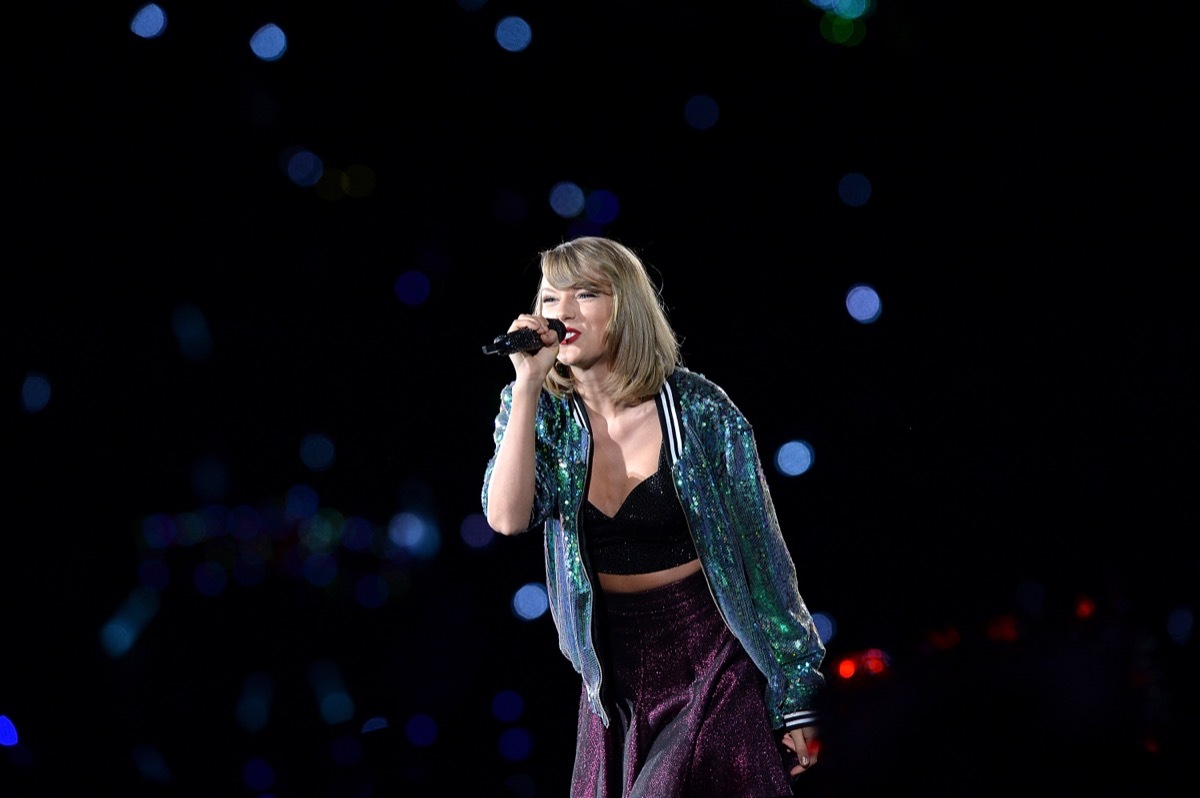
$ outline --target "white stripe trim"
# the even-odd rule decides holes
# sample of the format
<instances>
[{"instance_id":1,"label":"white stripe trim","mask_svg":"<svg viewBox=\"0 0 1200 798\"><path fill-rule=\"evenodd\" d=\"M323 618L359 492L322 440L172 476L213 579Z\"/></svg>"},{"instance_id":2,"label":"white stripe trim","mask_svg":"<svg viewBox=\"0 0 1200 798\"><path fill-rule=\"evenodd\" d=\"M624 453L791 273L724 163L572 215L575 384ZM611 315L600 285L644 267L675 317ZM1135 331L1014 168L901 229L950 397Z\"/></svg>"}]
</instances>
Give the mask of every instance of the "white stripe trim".
<instances>
[{"instance_id":1,"label":"white stripe trim","mask_svg":"<svg viewBox=\"0 0 1200 798\"><path fill-rule=\"evenodd\" d=\"M672 391L669 382L664 382L663 387L660 392L663 400L667 423L668 442L671 455L672 466L682 458L682 438L680 424Z\"/></svg>"},{"instance_id":2,"label":"white stripe trim","mask_svg":"<svg viewBox=\"0 0 1200 798\"><path fill-rule=\"evenodd\" d=\"M784 717L785 724L791 725L801 721L812 722L817 719L817 712L813 710L804 710L785 714Z\"/></svg>"},{"instance_id":3,"label":"white stripe trim","mask_svg":"<svg viewBox=\"0 0 1200 798\"><path fill-rule=\"evenodd\" d=\"M581 405L581 401L576 394L572 394L571 408L576 420L579 425L590 432L588 421Z\"/></svg>"}]
</instances>

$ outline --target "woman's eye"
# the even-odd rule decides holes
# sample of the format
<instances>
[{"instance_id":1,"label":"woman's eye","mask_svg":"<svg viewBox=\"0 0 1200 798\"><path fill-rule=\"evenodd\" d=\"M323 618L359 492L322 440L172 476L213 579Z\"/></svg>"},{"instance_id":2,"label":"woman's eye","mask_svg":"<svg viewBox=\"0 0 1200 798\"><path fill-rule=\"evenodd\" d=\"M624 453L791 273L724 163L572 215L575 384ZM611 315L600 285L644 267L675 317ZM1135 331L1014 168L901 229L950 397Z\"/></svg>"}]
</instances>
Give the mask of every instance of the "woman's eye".
<instances>
[{"instance_id":1,"label":"woman's eye","mask_svg":"<svg viewBox=\"0 0 1200 798\"><path fill-rule=\"evenodd\" d=\"M593 292L585 291L576 295L580 298L593 298L597 295Z\"/></svg>"},{"instance_id":2,"label":"woman's eye","mask_svg":"<svg viewBox=\"0 0 1200 798\"><path fill-rule=\"evenodd\" d=\"M556 301L555 297L546 296L542 298L542 305L550 304Z\"/></svg>"}]
</instances>

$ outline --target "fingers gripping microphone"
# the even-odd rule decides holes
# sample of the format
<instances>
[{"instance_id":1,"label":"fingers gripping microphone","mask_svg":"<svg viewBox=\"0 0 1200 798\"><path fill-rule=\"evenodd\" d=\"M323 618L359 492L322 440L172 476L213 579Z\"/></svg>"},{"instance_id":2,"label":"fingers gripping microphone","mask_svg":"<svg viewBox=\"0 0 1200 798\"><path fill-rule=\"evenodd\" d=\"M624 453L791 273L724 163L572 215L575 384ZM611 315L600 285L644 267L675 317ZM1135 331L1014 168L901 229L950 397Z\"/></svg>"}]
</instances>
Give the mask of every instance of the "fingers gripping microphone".
<instances>
[{"instance_id":1,"label":"fingers gripping microphone","mask_svg":"<svg viewBox=\"0 0 1200 798\"><path fill-rule=\"evenodd\" d=\"M535 353L544 347L541 339L534 330L527 328L521 328L514 331L497 336L491 344L483 346L482 350L484 354L492 354L507 355L517 352ZM557 319L548 319L547 324L557 335L560 343L565 337L566 333L565 325Z\"/></svg>"}]
</instances>

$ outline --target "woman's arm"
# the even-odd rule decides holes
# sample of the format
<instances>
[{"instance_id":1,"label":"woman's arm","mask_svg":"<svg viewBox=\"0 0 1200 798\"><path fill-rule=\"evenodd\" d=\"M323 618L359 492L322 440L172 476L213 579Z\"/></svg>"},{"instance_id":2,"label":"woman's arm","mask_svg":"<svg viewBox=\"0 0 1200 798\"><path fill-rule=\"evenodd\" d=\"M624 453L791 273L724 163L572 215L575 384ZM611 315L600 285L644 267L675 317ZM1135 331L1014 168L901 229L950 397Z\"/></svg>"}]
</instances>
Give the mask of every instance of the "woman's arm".
<instances>
[{"instance_id":1,"label":"woman's arm","mask_svg":"<svg viewBox=\"0 0 1200 798\"><path fill-rule=\"evenodd\" d=\"M541 387L518 381L505 389L496 423L497 448L488 469L483 498L484 511L489 526L498 533L509 535L525 532L530 526L534 500L536 465L535 419Z\"/></svg>"},{"instance_id":2,"label":"woman's arm","mask_svg":"<svg viewBox=\"0 0 1200 798\"><path fill-rule=\"evenodd\" d=\"M525 532L531 526L536 486L536 442L535 429L537 409L544 381L557 356L558 348L558 333L549 328L544 318L524 313L510 325L509 332L522 328L532 329L540 334L545 348L535 352L514 352L509 355L516 377L503 391L494 434L496 449L486 471L482 502L488 525L498 533L509 535Z\"/></svg>"}]
</instances>

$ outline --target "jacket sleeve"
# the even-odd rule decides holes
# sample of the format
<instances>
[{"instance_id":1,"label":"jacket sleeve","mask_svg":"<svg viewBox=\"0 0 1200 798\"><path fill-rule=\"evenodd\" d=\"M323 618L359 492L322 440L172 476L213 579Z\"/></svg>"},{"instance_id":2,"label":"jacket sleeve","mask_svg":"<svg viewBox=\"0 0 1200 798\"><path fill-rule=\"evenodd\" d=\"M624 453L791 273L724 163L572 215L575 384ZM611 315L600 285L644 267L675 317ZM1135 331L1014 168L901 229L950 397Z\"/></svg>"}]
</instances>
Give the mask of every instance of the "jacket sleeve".
<instances>
[{"instance_id":1,"label":"jacket sleeve","mask_svg":"<svg viewBox=\"0 0 1200 798\"><path fill-rule=\"evenodd\" d=\"M535 484L534 501L526 531L542 525L555 506L555 481L550 464L555 461L541 431L544 425L543 403L545 399L544 393L540 399L535 427L537 438L535 445ZM488 488L499 448L506 432L513 401L513 383L509 382L501 391L499 409L495 418L493 434L493 452L486 465L481 493L481 506L486 517L489 499Z\"/></svg>"},{"instance_id":2,"label":"jacket sleeve","mask_svg":"<svg viewBox=\"0 0 1200 798\"><path fill-rule=\"evenodd\" d=\"M795 565L782 534L762 465L753 429L740 413L734 412L727 421L724 464L728 488L728 508L756 616L758 630L785 675L778 706L772 708L776 725L789 730L817 722L815 702L826 683L820 668L826 653L811 615L799 591Z\"/></svg>"}]
</instances>

